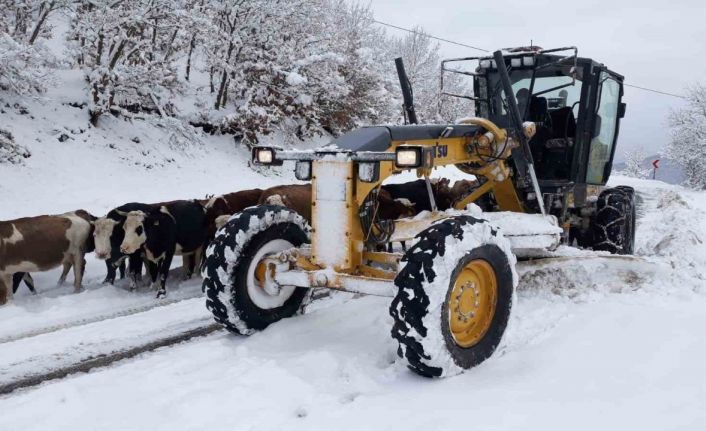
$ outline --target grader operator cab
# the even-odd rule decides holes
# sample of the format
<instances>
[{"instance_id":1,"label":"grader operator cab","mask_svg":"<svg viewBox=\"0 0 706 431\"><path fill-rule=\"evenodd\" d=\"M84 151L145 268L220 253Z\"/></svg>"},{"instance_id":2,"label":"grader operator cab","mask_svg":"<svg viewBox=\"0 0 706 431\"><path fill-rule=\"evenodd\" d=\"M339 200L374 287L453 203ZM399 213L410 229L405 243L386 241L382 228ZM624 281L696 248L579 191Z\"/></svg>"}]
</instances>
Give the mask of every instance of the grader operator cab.
<instances>
[{"instance_id":1,"label":"grader operator cab","mask_svg":"<svg viewBox=\"0 0 706 431\"><path fill-rule=\"evenodd\" d=\"M541 206L558 217L563 226L569 225L571 229L566 232L568 241L577 241L579 245L617 253L632 253L633 239L632 231L619 238L600 232L599 226L610 221L587 216L596 212L595 201L597 194L606 183L610 174L618 136L620 119L625 115L626 105L622 102L624 77L593 60L579 57L575 47L544 50L534 47L511 49L504 57L505 67L499 70L496 58L476 57L451 59L441 62L441 94L447 96L469 98L475 102L476 114L491 121L500 128L513 128L517 122L508 103L508 95L515 98L521 120L533 122L537 132L528 142L528 147L523 151L515 151L509 164L520 174L528 162L533 164L542 199L538 200L528 178L519 174L515 183L527 210L541 212ZM455 73L473 76L473 96L452 94L444 91L444 76ZM633 202L632 191L624 187L605 194L604 200L623 200ZM461 68L470 62L476 66L471 73ZM512 90L506 89L502 78L507 75ZM626 194L617 198L610 196L611 193Z\"/></svg>"},{"instance_id":2,"label":"grader operator cab","mask_svg":"<svg viewBox=\"0 0 706 431\"><path fill-rule=\"evenodd\" d=\"M468 97L475 101L477 117L468 117L457 124L362 127L315 151L289 151L272 147L254 147L253 163L272 166L295 160L297 179L311 181L311 226L293 210L273 204L251 207L231 217L208 248L203 272L207 306L217 321L233 332L247 335L300 311L314 289L329 289L391 297L392 336L398 343L398 353L413 371L425 376L446 376L477 365L492 355L505 332L517 283L516 259L555 249L562 242L619 253L632 252L634 221L633 190L625 186L602 190L609 175L620 118L626 109L621 102L623 78L591 60L579 58L574 47L569 55L558 55L568 49L498 51L491 57L455 59L442 62L442 85L446 73L463 73L474 77L474 94ZM391 175L411 170L426 179L432 211L396 220L381 220L378 197L382 182ZM455 202L451 210L437 212L429 178L435 167L453 165L478 180L477 187ZM473 72L449 67L469 60L478 62ZM380 246L407 241L409 248L383 252ZM405 91L405 110L414 118L410 91Z\"/></svg>"}]
</instances>

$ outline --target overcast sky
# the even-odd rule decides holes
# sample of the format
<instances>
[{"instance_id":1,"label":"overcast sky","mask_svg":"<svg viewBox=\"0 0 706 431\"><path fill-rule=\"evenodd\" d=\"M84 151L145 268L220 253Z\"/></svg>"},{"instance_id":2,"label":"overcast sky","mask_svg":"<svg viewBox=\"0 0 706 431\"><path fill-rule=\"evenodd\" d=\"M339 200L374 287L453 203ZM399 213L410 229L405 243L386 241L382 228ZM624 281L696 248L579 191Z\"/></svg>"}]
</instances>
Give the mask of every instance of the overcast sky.
<instances>
[{"instance_id":1,"label":"overcast sky","mask_svg":"<svg viewBox=\"0 0 706 431\"><path fill-rule=\"evenodd\" d=\"M430 34L491 50L499 48L528 45L530 41L545 48L576 45L580 56L593 58L626 77L626 83L682 94L685 86L698 81L706 83L706 0L678 0L664 1L642 0L586 0L578 2L503 0L476 1L470 0L370 0L378 20L408 28L420 24ZM628 104L626 116L621 125L617 156L632 148L643 146L648 153L657 153L669 138L666 118L671 109L682 105L680 99L626 87L624 101ZM441 43L441 57L457 57L483 54L466 48ZM389 32L400 32L389 28Z\"/></svg>"}]
</instances>

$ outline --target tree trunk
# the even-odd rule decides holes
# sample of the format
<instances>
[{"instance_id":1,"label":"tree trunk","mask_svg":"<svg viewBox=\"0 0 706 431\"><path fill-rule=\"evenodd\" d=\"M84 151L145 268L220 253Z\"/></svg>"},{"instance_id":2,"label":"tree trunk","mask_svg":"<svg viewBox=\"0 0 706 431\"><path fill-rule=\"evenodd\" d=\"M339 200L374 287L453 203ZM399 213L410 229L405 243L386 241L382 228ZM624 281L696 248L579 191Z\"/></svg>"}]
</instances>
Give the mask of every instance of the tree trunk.
<instances>
[{"instance_id":1,"label":"tree trunk","mask_svg":"<svg viewBox=\"0 0 706 431\"><path fill-rule=\"evenodd\" d=\"M44 2L40 10L40 15L36 25L33 31L29 40L29 44L32 45L36 40L39 34L40 34L41 28L44 24L49 14L53 10L54 4L53 0L46 8Z\"/></svg>"},{"instance_id":2,"label":"tree trunk","mask_svg":"<svg viewBox=\"0 0 706 431\"><path fill-rule=\"evenodd\" d=\"M118 61L122 54L123 53L126 42L125 40L122 40L115 51L115 52L112 57L109 64L109 69L112 70L116 66Z\"/></svg>"},{"instance_id":3,"label":"tree trunk","mask_svg":"<svg viewBox=\"0 0 706 431\"><path fill-rule=\"evenodd\" d=\"M104 48L104 35L102 31L101 31L98 38L98 43L96 61L96 65L100 65L102 61L102 56Z\"/></svg>"},{"instance_id":4,"label":"tree trunk","mask_svg":"<svg viewBox=\"0 0 706 431\"><path fill-rule=\"evenodd\" d=\"M215 104L215 108L216 110L220 109L222 100L225 92L227 81L228 81L227 76L227 71L224 69L222 73L221 81Z\"/></svg>"},{"instance_id":5,"label":"tree trunk","mask_svg":"<svg viewBox=\"0 0 706 431\"><path fill-rule=\"evenodd\" d=\"M156 51L157 30L158 21L159 20L155 19L154 18L154 23L152 35L152 48L150 52L148 54L150 61L154 61L154 54Z\"/></svg>"},{"instance_id":6,"label":"tree trunk","mask_svg":"<svg viewBox=\"0 0 706 431\"><path fill-rule=\"evenodd\" d=\"M226 84L228 80L227 71L224 67L222 74L221 81L218 94L216 100L215 109L219 109L219 106L225 106L224 100L224 95L226 88ZM230 40L225 61L226 67L230 62L230 61L234 47L232 40ZM231 29L231 35L233 32Z\"/></svg>"},{"instance_id":7,"label":"tree trunk","mask_svg":"<svg viewBox=\"0 0 706 431\"><path fill-rule=\"evenodd\" d=\"M170 39L169 45L167 48L166 53L164 57L164 61L168 61L168 60L171 56L174 50L173 49L173 45L175 40L178 33L178 29L175 29Z\"/></svg>"},{"instance_id":8,"label":"tree trunk","mask_svg":"<svg viewBox=\"0 0 706 431\"><path fill-rule=\"evenodd\" d=\"M186 67L185 80L189 82L190 76L191 64L191 60L193 52L195 45L195 41L196 35L194 34L191 39L189 46L189 49L187 59ZM211 92L213 92L212 79L211 81Z\"/></svg>"}]
</instances>

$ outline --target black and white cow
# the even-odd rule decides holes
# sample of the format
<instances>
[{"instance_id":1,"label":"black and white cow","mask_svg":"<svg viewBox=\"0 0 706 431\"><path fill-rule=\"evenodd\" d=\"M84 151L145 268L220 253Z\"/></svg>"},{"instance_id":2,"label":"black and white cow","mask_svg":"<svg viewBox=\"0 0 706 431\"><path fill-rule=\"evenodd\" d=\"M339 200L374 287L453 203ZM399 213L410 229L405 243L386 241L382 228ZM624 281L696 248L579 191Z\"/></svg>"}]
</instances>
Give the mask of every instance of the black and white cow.
<instances>
[{"instance_id":1,"label":"black and white cow","mask_svg":"<svg viewBox=\"0 0 706 431\"><path fill-rule=\"evenodd\" d=\"M107 273L104 283L114 283L118 269L122 280L125 276L125 261L129 260L130 289L135 289L142 273L142 254L139 249L133 253L128 255L120 251L125 234L123 227L128 214L132 211L143 211L148 212L162 204L147 204L134 202L122 205L112 210L105 216L98 219L94 222L95 227L94 234L96 256L106 262Z\"/></svg>"},{"instance_id":2,"label":"black and white cow","mask_svg":"<svg viewBox=\"0 0 706 431\"><path fill-rule=\"evenodd\" d=\"M157 298L164 297L166 293L166 281L171 264L174 255L182 255L184 260L184 279L190 278L193 274L196 263L200 261L202 250L207 237L207 230L208 224L204 207L197 201L176 201L148 211L133 211L129 213L123 226L125 236L120 248L121 252L125 254L132 254L143 248L145 253L145 259L153 285L157 288Z\"/></svg>"}]
</instances>

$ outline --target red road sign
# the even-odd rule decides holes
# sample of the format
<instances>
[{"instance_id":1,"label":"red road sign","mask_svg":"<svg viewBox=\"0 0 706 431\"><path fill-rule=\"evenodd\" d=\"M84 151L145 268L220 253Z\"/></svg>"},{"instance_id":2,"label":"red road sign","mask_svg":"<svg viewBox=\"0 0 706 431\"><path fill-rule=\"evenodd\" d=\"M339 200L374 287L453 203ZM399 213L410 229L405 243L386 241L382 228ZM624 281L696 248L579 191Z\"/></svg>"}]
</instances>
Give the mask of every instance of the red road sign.
<instances>
[{"instance_id":1,"label":"red road sign","mask_svg":"<svg viewBox=\"0 0 706 431\"><path fill-rule=\"evenodd\" d=\"M661 159L657 159L653 161L652 164L655 170L656 169L660 167L658 166L660 161L660 160Z\"/></svg>"}]
</instances>

